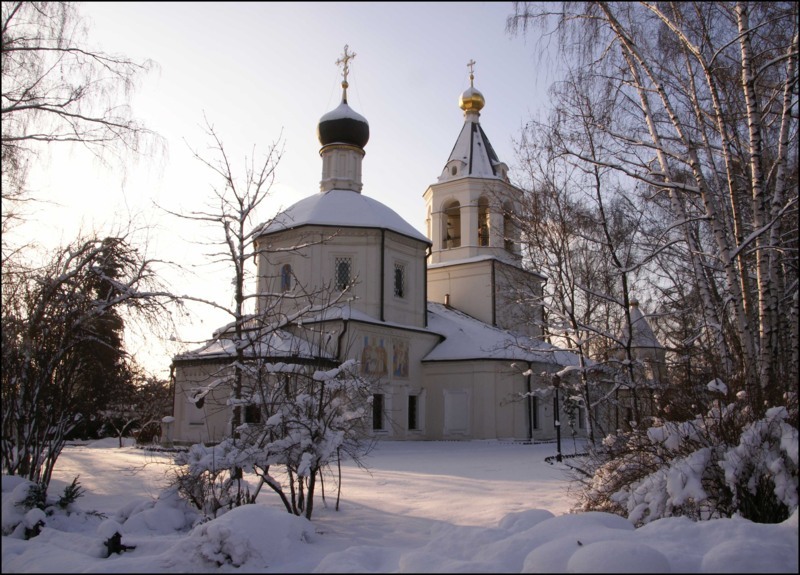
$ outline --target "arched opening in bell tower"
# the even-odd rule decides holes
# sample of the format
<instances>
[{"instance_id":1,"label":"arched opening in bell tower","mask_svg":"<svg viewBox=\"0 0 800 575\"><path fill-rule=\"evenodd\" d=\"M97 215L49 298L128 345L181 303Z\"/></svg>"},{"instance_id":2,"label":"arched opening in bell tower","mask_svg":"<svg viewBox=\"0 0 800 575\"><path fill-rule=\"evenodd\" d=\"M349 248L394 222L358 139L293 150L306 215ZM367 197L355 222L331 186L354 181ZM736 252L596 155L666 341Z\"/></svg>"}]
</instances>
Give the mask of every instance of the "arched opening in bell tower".
<instances>
[{"instance_id":1,"label":"arched opening in bell tower","mask_svg":"<svg viewBox=\"0 0 800 575\"><path fill-rule=\"evenodd\" d=\"M446 249L456 248L461 246L461 225L460 202L453 200L445 205L443 212L443 248Z\"/></svg>"},{"instance_id":2,"label":"arched opening in bell tower","mask_svg":"<svg viewBox=\"0 0 800 575\"><path fill-rule=\"evenodd\" d=\"M478 245L482 247L488 247L490 244L490 220L489 203L487 197L481 197L478 202Z\"/></svg>"}]
</instances>

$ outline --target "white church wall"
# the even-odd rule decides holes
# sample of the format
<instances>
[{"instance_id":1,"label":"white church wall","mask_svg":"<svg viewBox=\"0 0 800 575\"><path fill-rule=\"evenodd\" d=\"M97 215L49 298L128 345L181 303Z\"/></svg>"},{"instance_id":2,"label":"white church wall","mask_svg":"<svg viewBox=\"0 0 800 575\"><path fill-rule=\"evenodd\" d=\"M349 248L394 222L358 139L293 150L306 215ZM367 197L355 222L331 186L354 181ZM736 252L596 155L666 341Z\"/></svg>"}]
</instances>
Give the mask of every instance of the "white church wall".
<instances>
[{"instance_id":1,"label":"white church wall","mask_svg":"<svg viewBox=\"0 0 800 575\"><path fill-rule=\"evenodd\" d=\"M495 320L498 327L536 338L540 338L542 334L543 318L542 298L543 294L543 278L537 274L531 273L517 267L500 262L495 262L496 299L495 304Z\"/></svg>"},{"instance_id":2,"label":"white church wall","mask_svg":"<svg viewBox=\"0 0 800 575\"><path fill-rule=\"evenodd\" d=\"M423 382L426 392L426 438L434 440L487 439L517 439L522 440L527 438L527 416L524 402L508 400L513 396L517 396L524 391L524 379L518 374L511 373L504 362L475 360L474 361L430 362L423 364Z\"/></svg>"},{"instance_id":3,"label":"white church wall","mask_svg":"<svg viewBox=\"0 0 800 575\"><path fill-rule=\"evenodd\" d=\"M360 373L374 382L384 396L385 421L381 428L374 431L375 435L395 439L425 439L427 431L428 391L423 382L421 359L440 341L437 335L417 330L408 330L384 324L372 324L350 321L342 345L341 359L352 358L360 362ZM409 429L409 395L417 396L417 429Z\"/></svg>"},{"instance_id":4,"label":"white church wall","mask_svg":"<svg viewBox=\"0 0 800 575\"><path fill-rule=\"evenodd\" d=\"M428 300L446 304L446 297L449 293L449 305L490 325L493 323L493 296L491 266L491 260L482 260L444 267L440 266L428 267Z\"/></svg>"},{"instance_id":5,"label":"white church wall","mask_svg":"<svg viewBox=\"0 0 800 575\"><path fill-rule=\"evenodd\" d=\"M432 185L426 191L423 197L426 203L433 245L428 263L434 264L485 255L491 255L506 261L519 261L518 246L511 252L507 251L505 242L506 236L517 237L513 230L504 230L505 223L503 213L505 209L512 209L520 191L509 184L498 180L478 178L461 178ZM443 241L446 222L445 207L456 201L460 207L460 246L449 246ZM488 246L481 246L479 236L480 221L479 214L479 205L482 200L488 204L490 214L489 225L490 242Z\"/></svg>"},{"instance_id":6,"label":"white church wall","mask_svg":"<svg viewBox=\"0 0 800 575\"><path fill-rule=\"evenodd\" d=\"M204 363L195 365L185 364L176 369L173 413L175 420L174 438L176 443L200 443L217 442L229 431L231 413L226 404L230 394L230 388L225 384L214 389L205 396L201 408L189 400L190 392L207 386L220 377L220 365Z\"/></svg>"},{"instance_id":7,"label":"white church wall","mask_svg":"<svg viewBox=\"0 0 800 575\"><path fill-rule=\"evenodd\" d=\"M294 277L289 296L319 292L318 305L340 295L335 285L337 262L347 260L351 262L351 276L355 283L344 297L354 300L349 305L354 309L380 320L383 312L383 320L421 327L425 325L425 276L424 263L425 245L389 231L366 229L308 227L301 230L294 230L259 238L262 251L259 261L259 293L274 294L275 299L285 294L281 289L281 267L289 263ZM397 298L394 294L394 263L405 263L406 282L405 297ZM279 309L286 314L306 306L309 300L301 298L282 298ZM260 300L261 310L270 305L268 296Z\"/></svg>"},{"instance_id":8,"label":"white church wall","mask_svg":"<svg viewBox=\"0 0 800 575\"><path fill-rule=\"evenodd\" d=\"M397 234L387 231L384 238L384 286L383 319L388 322L392 322L417 327L425 327L427 310L425 294L426 273L425 264L426 245ZM405 278L404 287L404 293L402 297L396 296L395 283L395 268L398 264L403 266Z\"/></svg>"}]
</instances>

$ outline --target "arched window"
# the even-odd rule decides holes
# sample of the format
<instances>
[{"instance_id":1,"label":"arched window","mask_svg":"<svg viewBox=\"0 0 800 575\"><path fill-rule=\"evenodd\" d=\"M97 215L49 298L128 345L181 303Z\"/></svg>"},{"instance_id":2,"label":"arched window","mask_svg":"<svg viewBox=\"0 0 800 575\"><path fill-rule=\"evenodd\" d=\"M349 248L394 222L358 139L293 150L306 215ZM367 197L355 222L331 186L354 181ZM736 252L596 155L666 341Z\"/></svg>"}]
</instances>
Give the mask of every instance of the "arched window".
<instances>
[{"instance_id":1,"label":"arched window","mask_svg":"<svg viewBox=\"0 0 800 575\"><path fill-rule=\"evenodd\" d=\"M394 294L396 297L403 298L405 297L405 265L401 263L395 263L394 286Z\"/></svg>"},{"instance_id":2,"label":"arched window","mask_svg":"<svg viewBox=\"0 0 800 575\"><path fill-rule=\"evenodd\" d=\"M447 204L443 211L443 247L446 249L460 247L461 241L461 229L460 204L456 201L452 201Z\"/></svg>"},{"instance_id":3,"label":"arched window","mask_svg":"<svg viewBox=\"0 0 800 575\"><path fill-rule=\"evenodd\" d=\"M478 202L478 245L482 247L488 247L490 244L490 218L489 205L488 201L485 197L481 197Z\"/></svg>"},{"instance_id":4,"label":"arched window","mask_svg":"<svg viewBox=\"0 0 800 575\"><path fill-rule=\"evenodd\" d=\"M513 253L516 239L516 232L511 215L511 205L506 202L503 207L503 227L504 247L506 251Z\"/></svg>"},{"instance_id":5,"label":"arched window","mask_svg":"<svg viewBox=\"0 0 800 575\"><path fill-rule=\"evenodd\" d=\"M335 276L334 280L336 289L342 291L346 289L351 284L352 259L348 257L337 258L335 260Z\"/></svg>"},{"instance_id":6,"label":"arched window","mask_svg":"<svg viewBox=\"0 0 800 575\"><path fill-rule=\"evenodd\" d=\"M290 291L292 287L292 269L290 264L284 264L281 269L281 291L283 292Z\"/></svg>"}]
</instances>

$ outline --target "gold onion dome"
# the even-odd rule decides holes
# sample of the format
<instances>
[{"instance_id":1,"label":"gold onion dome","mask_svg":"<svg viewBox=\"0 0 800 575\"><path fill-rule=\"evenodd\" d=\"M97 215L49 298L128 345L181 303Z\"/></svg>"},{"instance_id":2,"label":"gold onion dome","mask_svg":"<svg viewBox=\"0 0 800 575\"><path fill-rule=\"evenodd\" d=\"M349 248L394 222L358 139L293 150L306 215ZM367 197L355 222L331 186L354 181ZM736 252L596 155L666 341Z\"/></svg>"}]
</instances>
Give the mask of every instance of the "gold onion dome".
<instances>
[{"instance_id":1,"label":"gold onion dome","mask_svg":"<svg viewBox=\"0 0 800 575\"><path fill-rule=\"evenodd\" d=\"M475 88L473 84L474 80L474 75L471 71L470 76L470 87L462 93L459 99L459 107L464 111L474 111L478 112L485 106L485 99L481 92ZM473 61L471 65L475 65Z\"/></svg>"}]
</instances>

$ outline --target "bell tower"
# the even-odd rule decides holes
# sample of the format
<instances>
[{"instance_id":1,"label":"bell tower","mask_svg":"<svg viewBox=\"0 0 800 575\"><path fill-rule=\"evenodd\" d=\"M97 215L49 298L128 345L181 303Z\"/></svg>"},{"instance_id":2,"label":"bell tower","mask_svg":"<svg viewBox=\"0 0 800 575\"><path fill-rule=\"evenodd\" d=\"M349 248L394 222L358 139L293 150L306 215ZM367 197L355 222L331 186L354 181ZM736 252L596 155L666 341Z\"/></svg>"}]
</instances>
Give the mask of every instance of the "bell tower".
<instances>
[{"instance_id":1,"label":"bell tower","mask_svg":"<svg viewBox=\"0 0 800 575\"><path fill-rule=\"evenodd\" d=\"M514 216L518 211L523 192L509 182L508 166L499 159L479 121L481 111L486 103L484 96L474 85L474 59L468 62L470 85L459 97L459 107L463 111L464 123L437 182L429 186L425 193L427 235L432 244L428 262L428 300L448 304L489 324L536 335L538 330L527 328L535 322L520 319L514 310L511 279L516 283L523 275L528 288L540 293L543 277L521 269L521 250Z\"/></svg>"},{"instance_id":2,"label":"bell tower","mask_svg":"<svg viewBox=\"0 0 800 575\"><path fill-rule=\"evenodd\" d=\"M520 252L512 217L522 192L509 183L507 165L499 160L479 122L480 112L485 107L485 99L482 93L474 87L474 60L469 60L470 86L460 95L459 104L464 116L464 123L437 183L430 186L424 195L427 217L427 233L433 244L429 262L434 264L485 255L490 255L511 263L520 261Z\"/></svg>"}]
</instances>

